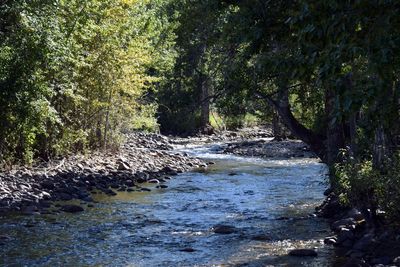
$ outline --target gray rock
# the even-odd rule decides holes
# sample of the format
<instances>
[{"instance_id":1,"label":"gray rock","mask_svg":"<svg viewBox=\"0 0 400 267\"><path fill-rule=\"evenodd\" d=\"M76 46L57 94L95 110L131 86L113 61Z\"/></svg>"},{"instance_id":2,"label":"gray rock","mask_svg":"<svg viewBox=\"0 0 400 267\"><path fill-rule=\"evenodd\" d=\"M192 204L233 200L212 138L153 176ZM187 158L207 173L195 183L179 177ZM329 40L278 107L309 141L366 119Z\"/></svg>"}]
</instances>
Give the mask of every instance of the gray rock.
<instances>
[{"instance_id":1,"label":"gray rock","mask_svg":"<svg viewBox=\"0 0 400 267\"><path fill-rule=\"evenodd\" d=\"M399 256L395 258L394 257L393 264L395 264L395 266L400 266L400 256Z\"/></svg>"},{"instance_id":2,"label":"gray rock","mask_svg":"<svg viewBox=\"0 0 400 267\"><path fill-rule=\"evenodd\" d=\"M147 188L146 188L141 188L140 190L145 192L149 192L152 190Z\"/></svg>"},{"instance_id":3,"label":"gray rock","mask_svg":"<svg viewBox=\"0 0 400 267\"><path fill-rule=\"evenodd\" d=\"M119 161L118 164L118 170L125 171L127 171L131 169L130 166L127 162Z\"/></svg>"},{"instance_id":4,"label":"gray rock","mask_svg":"<svg viewBox=\"0 0 400 267\"><path fill-rule=\"evenodd\" d=\"M317 252L313 249L293 249L295 250L291 250L288 255L290 256L303 257L314 257L318 256Z\"/></svg>"},{"instance_id":5,"label":"gray rock","mask_svg":"<svg viewBox=\"0 0 400 267\"><path fill-rule=\"evenodd\" d=\"M127 180L125 181L125 185L131 187L135 185L133 181L129 179L130 180Z\"/></svg>"},{"instance_id":6,"label":"gray rock","mask_svg":"<svg viewBox=\"0 0 400 267\"><path fill-rule=\"evenodd\" d=\"M358 209L354 208L350 210L347 214L348 217L353 218L355 219L353 220L360 221L364 219L364 217Z\"/></svg>"},{"instance_id":7,"label":"gray rock","mask_svg":"<svg viewBox=\"0 0 400 267\"><path fill-rule=\"evenodd\" d=\"M62 211L70 213L75 213L84 211L84 210L81 206L75 205L62 205L61 208Z\"/></svg>"},{"instance_id":8,"label":"gray rock","mask_svg":"<svg viewBox=\"0 0 400 267\"><path fill-rule=\"evenodd\" d=\"M346 228L341 228L340 232L338 233L337 240L337 244L341 244L348 240L352 240L354 239L354 235L352 231Z\"/></svg>"},{"instance_id":9,"label":"gray rock","mask_svg":"<svg viewBox=\"0 0 400 267\"><path fill-rule=\"evenodd\" d=\"M342 219L334 222L334 223L331 224L331 229L334 231L339 231L343 228L347 228L352 225L355 225L356 223L356 221L352 218L345 218L347 219Z\"/></svg>"},{"instance_id":10,"label":"gray rock","mask_svg":"<svg viewBox=\"0 0 400 267\"><path fill-rule=\"evenodd\" d=\"M176 175L179 173L171 167L169 166L165 166L167 167L164 167L161 171L169 175Z\"/></svg>"},{"instance_id":11,"label":"gray rock","mask_svg":"<svg viewBox=\"0 0 400 267\"><path fill-rule=\"evenodd\" d=\"M217 234L231 234L237 232L237 228L233 226L227 225L217 225L212 228L212 231Z\"/></svg>"},{"instance_id":12,"label":"gray rock","mask_svg":"<svg viewBox=\"0 0 400 267\"><path fill-rule=\"evenodd\" d=\"M374 235L370 233L366 234L354 244L353 249L357 250L364 251L372 244L375 242Z\"/></svg>"},{"instance_id":13,"label":"gray rock","mask_svg":"<svg viewBox=\"0 0 400 267\"><path fill-rule=\"evenodd\" d=\"M344 267L369 267L371 266L364 261L365 260L354 258L352 258L346 262L343 266Z\"/></svg>"},{"instance_id":14,"label":"gray rock","mask_svg":"<svg viewBox=\"0 0 400 267\"><path fill-rule=\"evenodd\" d=\"M324 239L324 244L331 245L333 245L337 243L336 237L328 237Z\"/></svg>"},{"instance_id":15,"label":"gray rock","mask_svg":"<svg viewBox=\"0 0 400 267\"><path fill-rule=\"evenodd\" d=\"M185 252L189 252L190 253L195 252L195 249L191 248L192 247L188 247L186 248L180 249L180 251Z\"/></svg>"},{"instance_id":16,"label":"gray rock","mask_svg":"<svg viewBox=\"0 0 400 267\"><path fill-rule=\"evenodd\" d=\"M266 234L258 234L260 235L256 235L251 238L252 240L259 241L267 241L271 240L271 236L270 236Z\"/></svg>"},{"instance_id":17,"label":"gray rock","mask_svg":"<svg viewBox=\"0 0 400 267\"><path fill-rule=\"evenodd\" d=\"M71 195L67 193L62 193L64 192L60 193L57 194L58 198L59 199L63 201L67 201L72 199L73 198L72 195Z\"/></svg>"},{"instance_id":18,"label":"gray rock","mask_svg":"<svg viewBox=\"0 0 400 267\"><path fill-rule=\"evenodd\" d=\"M51 181L43 181L41 184L41 186L45 189L49 190L53 190L55 187L54 183Z\"/></svg>"},{"instance_id":19,"label":"gray rock","mask_svg":"<svg viewBox=\"0 0 400 267\"><path fill-rule=\"evenodd\" d=\"M371 263L375 265L377 264L380 265L387 265L391 263L392 262L392 258L391 258L387 256L382 256L384 257L375 258L371 260Z\"/></svg>"}]
</instances>

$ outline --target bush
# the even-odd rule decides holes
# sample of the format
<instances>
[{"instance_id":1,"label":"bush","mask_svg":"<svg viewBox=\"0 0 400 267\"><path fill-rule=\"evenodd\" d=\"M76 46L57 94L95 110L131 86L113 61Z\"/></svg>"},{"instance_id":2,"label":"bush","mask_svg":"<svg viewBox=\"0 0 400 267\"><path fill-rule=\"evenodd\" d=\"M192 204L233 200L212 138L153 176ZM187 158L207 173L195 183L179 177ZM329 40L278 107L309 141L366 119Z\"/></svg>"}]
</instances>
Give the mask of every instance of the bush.
<instances>
[{"instance_id":1,"label":"bush","mask_svg":"<svg viewBox=\"0 0 400 267\"><path fill-rule=\"evenodd\" d=\"M387 159L384 170L378 170L374 168L371 160L364 160L360 162L353 162L349 160L334 166L334 175L331 182L334 189L344 205L354 206L360 208L369 208L373 210L379 209L384 210L388 218L396 219L400 219L400 190L400 157L398 153L391 159Z\"/></svg>"}]
</instances>

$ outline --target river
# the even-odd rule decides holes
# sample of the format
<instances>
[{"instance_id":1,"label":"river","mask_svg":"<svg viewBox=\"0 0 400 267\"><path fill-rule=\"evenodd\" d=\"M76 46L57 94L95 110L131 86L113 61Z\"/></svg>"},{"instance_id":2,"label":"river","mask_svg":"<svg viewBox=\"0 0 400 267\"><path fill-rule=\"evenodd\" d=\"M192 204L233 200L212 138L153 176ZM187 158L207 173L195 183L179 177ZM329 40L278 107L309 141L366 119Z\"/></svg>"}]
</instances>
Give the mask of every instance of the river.
<instances>
[{"instance_id":1,"label":"river","mask_svg":"<svg viewBox=\"0 0 400 267\"><path fill-rule=\"evenodd\" d=\"M152 192L123 192L114 197L110 197L100 194L94 195L96 202L93 207L87 207L84 212L77 214L66 213L30 216L20 216L16 215L0 218L0 236L5 240L0 247L1 255L0 266L332 266L334 261L333 250L323 245L322 239L329 234L329 226L325 221L311 215L315 206L322 202L327 172L326 166L313 159L301 159L269 160L218 154L215 150L216 146L184 147L178 149L216 163L206 169L180 174L167 183L168 189L156 189L154 184L145 185ZM300 258L287 256L288 251L295 248L316 248L319 257ZM217 234L212 230L219 225L229 226L233 233L227 234Z\"/></svg>"}]
</instances>

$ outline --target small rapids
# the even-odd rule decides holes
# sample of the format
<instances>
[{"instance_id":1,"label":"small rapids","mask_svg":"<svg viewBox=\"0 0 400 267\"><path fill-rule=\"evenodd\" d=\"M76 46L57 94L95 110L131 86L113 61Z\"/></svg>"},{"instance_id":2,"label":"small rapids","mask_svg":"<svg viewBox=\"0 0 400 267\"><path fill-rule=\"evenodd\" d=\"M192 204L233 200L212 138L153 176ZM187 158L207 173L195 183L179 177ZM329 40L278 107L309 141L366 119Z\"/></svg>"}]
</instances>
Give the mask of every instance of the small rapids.
<instances>
[{"instance_id":1,"label":"small rapids","mask_svg":"<svg viewBox=\"0 0 400 267\"><path fill-rule=\"evenodd\" d=\"M178 147L178 151L185 152L215 163L207 168L179 175L167 183L168 189L158 189L152 184L143 185L152 190L148 192L120 192L115 198L99 194L94 195L96 202L92 208L87 207L82 214L69 214L26 216L17 215L0 218L0 266L333 266L334 260L333 250L325 246L321 240L330 233L326 222L312 215L315 206L322 202L327 172L326 166L313 159L279 159L269 160L218 154L219 145ZM288 251L295 248L315 248L319 257L303 258L287 256ZM225 234L217 233L216 229L219 225L232 230Z\"/></svg>"}]
</instances>

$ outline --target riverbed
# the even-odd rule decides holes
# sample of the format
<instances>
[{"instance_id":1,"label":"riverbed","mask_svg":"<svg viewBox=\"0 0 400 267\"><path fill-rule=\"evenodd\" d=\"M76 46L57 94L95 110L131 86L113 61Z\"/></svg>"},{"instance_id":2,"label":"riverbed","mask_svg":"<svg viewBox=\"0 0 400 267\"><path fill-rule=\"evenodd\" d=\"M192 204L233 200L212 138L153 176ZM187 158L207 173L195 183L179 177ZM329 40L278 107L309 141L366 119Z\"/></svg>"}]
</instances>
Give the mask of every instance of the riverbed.
<instances>
[{"instance_id":1,"label":"riverbed","mask_svg":"<svg viewBox=\"0 0 400 267\"><path fill-rule=\"evenodd\" d=\"M0 266L332 266L334 261L333 251L322 243L322 239L330 233L328 224L323 220L312 215L315 206L322 202L327 172L326 166L315 159L261 159L219 154L216 145L179 147L179 152L185 152L215 163L209 167L178 175L167 183L168 188L156 188L155 184L142 185L152 191L136 192L122 192L113 197L100 194L92 195L96 202L80 214L69 214L65 213L29 216L11 215L0 218ZM318 253L317 257L297 257L287 256L288 251L295 248L315 248ZM228 233L216 233L215 229L222 226L232 230Z\"/></svg>"}]
</instances>

